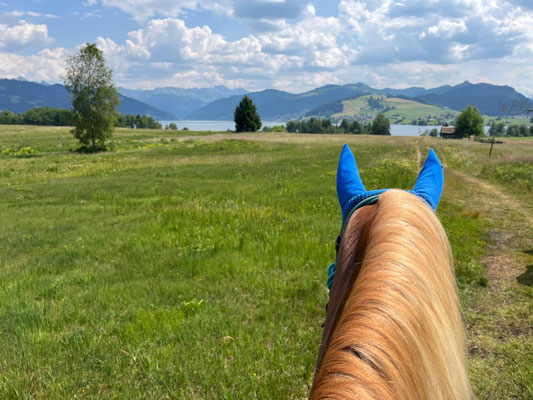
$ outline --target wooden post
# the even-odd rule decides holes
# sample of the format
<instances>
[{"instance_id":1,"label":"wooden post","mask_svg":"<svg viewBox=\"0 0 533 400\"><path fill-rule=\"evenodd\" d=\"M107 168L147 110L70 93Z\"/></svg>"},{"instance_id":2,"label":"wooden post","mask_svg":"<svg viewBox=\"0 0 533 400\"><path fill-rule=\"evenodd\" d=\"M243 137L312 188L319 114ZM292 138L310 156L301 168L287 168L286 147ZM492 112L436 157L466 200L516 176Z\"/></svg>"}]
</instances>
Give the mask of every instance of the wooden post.
<instances>
[{"instance_id":1,"label":"wooden post","mask_svg":"<svg viewBox=\"0 0 533 400\"><path fill-rule=\"evenodd\" d=\"M489 157L490 157L492 152L493 146L495 139L495 135L494 133L493 138L491 144L490 150L489 153Z\"/></svg>"}]
</instances>

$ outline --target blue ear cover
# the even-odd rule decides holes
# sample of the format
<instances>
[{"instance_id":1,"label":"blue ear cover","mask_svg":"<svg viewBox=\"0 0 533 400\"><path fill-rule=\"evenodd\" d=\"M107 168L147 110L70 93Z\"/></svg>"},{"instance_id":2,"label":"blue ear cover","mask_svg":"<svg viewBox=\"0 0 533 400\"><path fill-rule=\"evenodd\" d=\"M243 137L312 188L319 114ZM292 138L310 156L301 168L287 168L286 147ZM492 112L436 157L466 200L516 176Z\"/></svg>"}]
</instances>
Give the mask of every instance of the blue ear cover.
<instances>
[{"instance_id":1,"label":"blue ear cover","mask_svg":"<svg viewBox=\"0 0 533 400\"><path fill-rule=\"evenodd\" d=\"M341 154L338 166L336 184L338 200L342 209L346 203L355 196L367 192L360 177L357 165L354 157L348 145L344 144Z\"/></svg>"},{"instance_id":2,"label":"blue ear cover","mask_svg":"<svg viewBox=\"0 0 533 400\"><path fill-rule=\"evenodd\" d=\"M413 190L413 193L427 201L434 210L436 210L442 194L443 186L443 169L441 164L433 149L431 149L420 172Z\"/></svg>"},{"instance_id":3,"label":"blue ear cover","mask_svg":"<svg viewBox=\"0 0 533 400\"><path fill-rule=\"evenodd\" d=\"M344 144L338 165L336 187L337 185L337 194L342 213L343 221L353 208L362 201L370 197L378 195L387 190L385 189L366 191L360 176L358 168L354 157L348 145ZM443 184L443 173L442 166L433 149L430 149L428 156L418 176L414 189L410 192L420 197L435 210L436 210L442 194Z\"/></svg>"}]
</instances>

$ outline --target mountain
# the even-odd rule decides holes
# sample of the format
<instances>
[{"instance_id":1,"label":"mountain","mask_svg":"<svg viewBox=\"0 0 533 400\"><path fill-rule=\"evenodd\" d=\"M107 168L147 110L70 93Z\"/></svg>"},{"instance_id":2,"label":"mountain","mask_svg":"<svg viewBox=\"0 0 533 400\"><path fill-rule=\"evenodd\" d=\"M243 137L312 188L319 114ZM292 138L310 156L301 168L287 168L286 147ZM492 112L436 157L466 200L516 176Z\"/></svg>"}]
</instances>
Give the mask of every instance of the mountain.
<instances>
[{"instance_id":1,"label":"mountain","mask_svg":"<svg viewBox=\"0 0 533 400\"><path fill-rule=\"evenodd\" d=\"M426 89L422 87L412 87L404 89L397 89L387 88L379 90L380 95L381 94L396 95L400 95L410 97L417 97L421 95L428 94L444 94L453 87L449 85L445 85L436 88L430 89Z\"/></svg>"},{"instance_id":2,"label":"mountain","mask_svg":"<svg viewBox=\"0 0 533 400\"><path fill-rule=\"evenodd\" d=\"M294 94L282 91L271 89L248 94L256 106L260 115L263 120L284 120L301 117L307 112L323 104L348 97L377 91L362 83L339 86L340 85L328 85L299 94ZM199 120L232 120L234 110L242 98L242 94L215 101L186 116L186 119Z\"/></svg>"},{"instance_id":3,"label":"mountain","mask_svg":"<svg viewBox=\"0 0 533 400\"><path fill-rule=\"evenodd\" d=\"M497 116L523 114L525 108L532 108L533 102L509 86L498 86L485 83L473 84L469 82L464 83L450 88L443 93L431 92L418 96L434 105L446 107L456 110L461 110L470 105L476 106L481 114Z\"/></svg>"},{"instance_id":4,"label":"mountain","mask_svg":"<svg viewBox=\"0 0 533 400\"><path fill-rule=\"evenodd\" d=\"M36 107L53 107L67 109L71 109L71 102L68 93L63 85L57 84L47 86L40 84L21 80L5 79L0 79L0 110L9 110L15 113L21 113ZM121 102L118 111L122 114L131 114L150 115L159 120L175 120L176 118L172 113L166 112L134 99L119 94L119 97Z\"/></svg>"},{"instance_id":5,"label":"mountain","mask_svg":"<svg viewBox=\"0 0 533 400\"><path fill-rule=\"evenodd\" d=\"M343 85L328 85L300 94L295 94L271 89L247 94L256 105L262 120L285 120L303 117L310 114L315 109L322 106L332 107L338 112L340 102L348 99L367 94L377 94L387 96L403 97L418 103L459 111L470 105L476 106L482 114L494 116L513 115L521 114L525 108L533 108L533 101L527 98L508 86L499 86L485 83L473 84L468 81L455 86L447 85L429 89L414 87L403 89L376 89L362 83ZM187 115L185 119L200 120L232 120L234 109L243 97L239 95L217 100ZM337 105L329 104L337 102Z\"/></svg>"},{"instance_id":6,"label":"mountain","mask_svg":"<svg viewBox=\"0 0 533 400\"><path fill-rule=\"evenodd\" d=\"M240 88L234 89L230 89L224 86L218 86L211 88L205 88L185 89L170 87L157 88L153 90L136 90L121 88L118 89L122 94L160 109L165 110L181 118L206 105L216 100L229 97L235 95L242 95L248 93L246 90Z\"/></svg>"}]
</instances>

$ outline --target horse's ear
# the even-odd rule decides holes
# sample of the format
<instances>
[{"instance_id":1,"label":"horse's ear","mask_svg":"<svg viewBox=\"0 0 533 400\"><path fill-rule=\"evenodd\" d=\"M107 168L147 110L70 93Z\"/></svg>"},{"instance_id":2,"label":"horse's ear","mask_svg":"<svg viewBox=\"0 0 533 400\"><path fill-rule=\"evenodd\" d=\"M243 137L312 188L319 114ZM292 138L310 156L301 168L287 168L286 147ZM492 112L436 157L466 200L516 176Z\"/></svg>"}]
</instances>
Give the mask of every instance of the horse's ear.
<instances>
[{"instance_id":1,"label":"horse's ear","mask_svg":"<svg viewBox=\"0 0 533 400\"><path fill-rule=\"evenodd\" d=\"M342 208L345 203L356 195L366 192L366 190L361 180L355 159L350 149L346 143L342 150L338 166L336 183L337 187L337 193L339 202Z\"/></svg>"},{"instance_id":2,"label":"horse's ear","mask_svg":"<svg viewBox=\"0 0 533 400\"><path fill-rule=\"evenodd\" d=\"M433 149L431 149L419 174L413 191L418 195L422 197L428 201L434 210L436 210L442 194L443 186L443 170L440 162Z\"/></svg>"}]
</instances>

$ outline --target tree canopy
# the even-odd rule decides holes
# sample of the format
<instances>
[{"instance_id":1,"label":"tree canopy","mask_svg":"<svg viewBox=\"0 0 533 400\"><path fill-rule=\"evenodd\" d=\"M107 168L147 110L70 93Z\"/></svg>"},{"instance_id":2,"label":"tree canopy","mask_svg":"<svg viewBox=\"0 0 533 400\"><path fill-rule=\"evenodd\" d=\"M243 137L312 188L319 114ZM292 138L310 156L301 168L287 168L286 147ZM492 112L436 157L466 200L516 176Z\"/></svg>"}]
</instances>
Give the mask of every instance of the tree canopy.
<instances>
[{"instance_id":1,"label":"tree canopy","mask_svg":"<svg viewBox=\"0 0 533 400\"><path fill-rule=\"evenodd\" d=\"M390 122L388 118L383 114L378 114L372 123L371 130L370 134L375 135L391 135L390 128Z\"/></svg>"},{"instance_id":2,"label":"tree canopy","mask_svg":"<svg viewBox=\"0 0 533 400\"><path fill-rule=\"evenodd\" d=\"M259 114L257 113L257 109L250 98L245 95L235 110L234 113L235 130L238 132L254 132L260 129L262 124Z\"/></svg>"},{"instance_id":3,"label":"tree canopy","mask_svg":"<svg viewBox=\"0 0 533 400\"><path fill-rule=\"evenodd\" d=\"M103 52L97 48L96 44L87 43L77 54L68 58L66 64L66 75L64 81L66 89L71 93L72 105L74 116L74 128L72 132L75 138L86 146L92 145L92 151L105 149L105 141L112 137L113 129L117 115L116 107L120 104L118 94L112 80L112 70L106 67Z\"/></svg>"},{"instance_id":4,"label":"tree canopy","mask_svg":"<svg viewBox=\"0 0 533 400\"><path fill-rule=\"evenodd\" d=\"M463 110L457 118L455 124L456 133L464 137L468 137L471 135L480 136L484 136L484 122L483 118L477 109L470 105L465 109Z\"/></svg>"}]
</instances>

